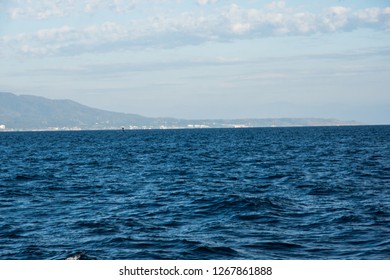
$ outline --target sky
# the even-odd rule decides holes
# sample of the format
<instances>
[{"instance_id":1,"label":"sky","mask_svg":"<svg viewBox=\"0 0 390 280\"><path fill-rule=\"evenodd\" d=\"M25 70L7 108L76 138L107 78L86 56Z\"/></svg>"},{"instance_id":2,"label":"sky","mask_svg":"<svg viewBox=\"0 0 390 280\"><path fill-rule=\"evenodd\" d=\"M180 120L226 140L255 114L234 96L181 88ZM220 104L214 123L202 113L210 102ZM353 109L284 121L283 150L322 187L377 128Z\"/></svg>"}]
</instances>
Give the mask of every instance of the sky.
<instances>
[{"instance_id":1,"label":"sky","mask_svg":"<svg viewBox=\"0 0 390 280\"><path fill-rule=\"evenodd\" d=\"M334 118L359 121L369 124L390 124L390 0L316 0L288 1L170 0L0 0L0 91L41 96L53 99L70 99L92 107L113 111L138 114L151 117L168 117L192 119L211 119L302 117Z\"/></svg>"}]
</instances>

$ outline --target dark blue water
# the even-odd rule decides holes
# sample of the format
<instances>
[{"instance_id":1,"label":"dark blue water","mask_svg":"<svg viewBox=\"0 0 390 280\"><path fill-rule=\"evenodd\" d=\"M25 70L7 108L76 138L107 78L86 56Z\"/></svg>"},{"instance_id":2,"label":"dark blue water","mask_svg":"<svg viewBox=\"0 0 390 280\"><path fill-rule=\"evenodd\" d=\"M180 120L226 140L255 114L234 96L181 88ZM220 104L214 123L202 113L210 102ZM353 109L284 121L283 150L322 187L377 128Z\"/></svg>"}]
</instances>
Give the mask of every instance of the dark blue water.
<instances>
[{"instance_id":1,"label":"dark blue water","mask_svg":"<svg viewBox=\"0 0 390 280\"><path fill-rule=\"evenodd\" d=\"M361 126L357 127L326 127L186 130L50 132L28 132L0 133L0 259L63 259L77 254L86 259L390 259L390 126Z\"/></svg>"}]
</instances>

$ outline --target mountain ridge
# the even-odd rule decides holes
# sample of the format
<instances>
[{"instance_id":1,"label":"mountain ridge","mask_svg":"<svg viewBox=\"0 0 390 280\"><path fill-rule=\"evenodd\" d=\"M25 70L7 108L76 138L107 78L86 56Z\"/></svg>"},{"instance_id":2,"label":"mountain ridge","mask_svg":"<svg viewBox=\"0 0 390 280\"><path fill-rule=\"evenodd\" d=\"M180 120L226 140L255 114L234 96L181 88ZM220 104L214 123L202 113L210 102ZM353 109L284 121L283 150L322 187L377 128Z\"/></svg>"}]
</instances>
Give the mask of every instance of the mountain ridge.
<instances>
[{"instance_id":1,"label":"mountain ridge","mask_svg":"<svg viewBox=\"0 0 390 280\"><path fill-rule=\"evenodd\" d=\"M299 126L320 126L343 125L359 125L360 123L353 121L343 121L335 119L313 118L269 118L259 119L255 118L247 119L213 119L193 120L170 118L157 118L147 117L135 114L113 112L95 108L84 105L69 99L49 99L44 97L32 95L18 95L8 92L0 92L0 130L78 130L119 129L123 128L128 129L190 128L244 127Z\"/></svg>"}]
</instances>

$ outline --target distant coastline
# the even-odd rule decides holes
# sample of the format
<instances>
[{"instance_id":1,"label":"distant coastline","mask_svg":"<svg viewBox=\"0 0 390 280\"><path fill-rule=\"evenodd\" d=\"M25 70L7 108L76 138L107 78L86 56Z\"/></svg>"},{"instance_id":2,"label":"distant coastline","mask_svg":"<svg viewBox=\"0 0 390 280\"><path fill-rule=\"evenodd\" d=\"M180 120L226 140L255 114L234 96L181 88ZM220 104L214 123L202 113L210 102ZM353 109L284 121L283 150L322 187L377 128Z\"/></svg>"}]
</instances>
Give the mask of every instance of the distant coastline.
<instances>
[{"instance_id":1,"label":"distant coastline","mask_svg":"<svg viewBox=\"0 0 390 280\"><path fill-rule=\"evenodd\" d=\"M305 125L299 126L263 126L241 127L219 127L197 128L178 127L158 128L131 128L127 129L119 128L95 129L69 128L58 128L36 129L8 129L0 130L0 133L15 132L58 132L75 131L73 132L82 131L126 131L149 130L185 130L208 129L240 129L263 128L296 128L303 127L301 128L308 127L346 127L351 126L349 127L358 126L387 126L385 125L358 124L356 125L315 125L309 126L311 125L303 126Z\"/></svg>"},{"instance_id":2,"label":"distant coastline","mask_svg":"<svg viewBox=\"0 0 390 280\"><path fill-rule=\"evenodd\" d=\"M56 100L30 95L16 95L12 93L0 92L0 131L67 131L90 130L115 130L119 129L132 130L163 129L192 129L215 128L242 128L265 127L292 127L315 126L346 126L365 125L364 123L353 121L345 121L336 119L318 118L262 118L240 119L212 119L194 120L170 118L152 118L134 114L129 114L107 111L89 107L71 100Z\"/></svg>"},{"instance_id":3,"label":"distant coastline","mask_svg":"<svg viewBox=\"0 0 390 280\"><path fill-rule=\"evenodd\" d=\"M112 131L119 130L117 131L140 130L177 130L200 129L239 129L262 128L272 128L307 127L336 127L359 126L384 126L382 125L371 124L357 123L352 123L352 124L341 122L341 124L337 124L299 125L293 125L285 124L287 125L255 126L251 126L235 124L230 124L218 126L217 125L213 126L202 125L198 126L193 126L191 125L186 127L172 126L149 127L145 126L139 127L135 126L125 127L96 128L65 127L57 127L22 129L17 129L9 128L0 129L0 133L3 132L41 132L70 131ZM308 119L302 118L302 122ZM327 119L321 119L319 120L327 121ZM256 120L260 121L263 119L258 119ZM272 119L277 121L280 119Z\"/></svg>"}]
</instances>

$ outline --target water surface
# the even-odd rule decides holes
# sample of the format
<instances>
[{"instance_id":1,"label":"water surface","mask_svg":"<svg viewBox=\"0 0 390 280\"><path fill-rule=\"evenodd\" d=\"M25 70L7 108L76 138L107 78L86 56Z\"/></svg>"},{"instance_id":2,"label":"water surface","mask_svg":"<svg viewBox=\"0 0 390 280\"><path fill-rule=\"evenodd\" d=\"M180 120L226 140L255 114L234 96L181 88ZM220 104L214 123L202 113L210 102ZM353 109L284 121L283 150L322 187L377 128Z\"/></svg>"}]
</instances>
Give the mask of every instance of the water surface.
<instances>
[{"instance_id":1,"label":"water surface","mask_svg":"<svg viewBox=\"0 0 390 280\"><path fill-rule=\"evenodd\" d=\"M390 126L359 126L355 127L326 127L127 131L35 132L0 133L0 259L63 259L79 253L86 259L390 259Z\"/></svg>"}]
</instances>

